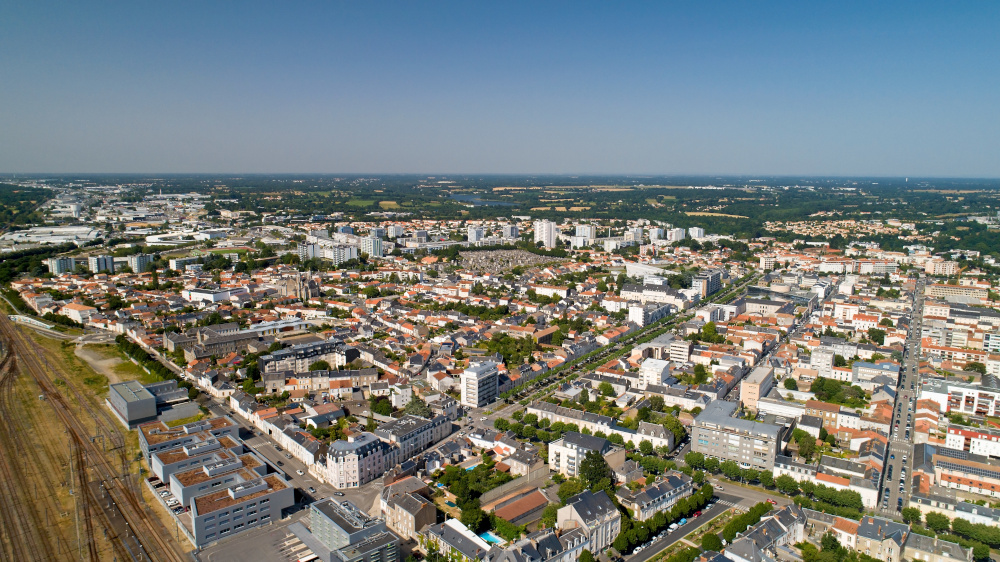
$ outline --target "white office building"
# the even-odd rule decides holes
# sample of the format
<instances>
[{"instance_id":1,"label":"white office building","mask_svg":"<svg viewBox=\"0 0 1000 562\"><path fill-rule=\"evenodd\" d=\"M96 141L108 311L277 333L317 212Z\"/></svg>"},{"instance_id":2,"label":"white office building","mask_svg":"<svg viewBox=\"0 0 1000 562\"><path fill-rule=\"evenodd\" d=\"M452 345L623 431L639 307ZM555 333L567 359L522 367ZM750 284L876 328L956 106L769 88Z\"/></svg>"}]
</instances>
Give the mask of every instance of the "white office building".
<instances>
[{"instance_id":1,"label":"white office building","mask_svg":"<svg viewBox=\"0 0 1000 562\"><path fill-rule=\"evenodd\" d=\"M534 239L535 243L542 242L543 246L547 248L554 248L556 245L558 230L556 223L546 220L541 220L534 223Z\"/></svg>"},{"instance_id":2,"label":"white office building","mask_svg":"<svg viewBox=\"0 0 1000 562\"><path fill-rule=\"evenodd\" d=\"M705 235L705 230L700 227L692 227L688 229L688 236L691 238L703 238Z\"/></svg>"},{"instance_id":3,"label":"white office building","mask_svg":"<svg viewBox=\"0 0 1000 562\"><path fill-rule=\"evenodd\" d=\"M589 239L593 239L597 237L597 227L594 225L584 224L586 225L577 225L575 231L576 237L584 237Z\"/></svg>"},{"instance_id":4,"label":"white office building","mask_svg":"<svg viewBox=\"0 0 1000 562\"><path fill-rule=\"evenodd\" d=\"M463 372L460 378L461 388L461 404L471 408L476 408L485 406L493 402L498 397L498 368L496 363L490 362L473 364Z\"/></svg>"},{"instance_id":5,"label":"white office building","mask_svg":"<svg viewBox=\"0 0 1000 562\"><path fill-rule=\"evenodd\" d=\"M368 254L369 257L378 258L384 257L383 242L381 238L373 237L369 237L360 239L360 252L363 253Z\"/></svg>"},{"instance_id":6,"label":"white office building","mask_svg":"<svg viewBox=\"0 0 1000 562\"><path fill-rule=\"evenodd\" d=\"M483 227L473 226L469 226L467 230L467 238L470 243L475 243L480 241L485 238L485 233Z\"/></svg>"}]
</instances>

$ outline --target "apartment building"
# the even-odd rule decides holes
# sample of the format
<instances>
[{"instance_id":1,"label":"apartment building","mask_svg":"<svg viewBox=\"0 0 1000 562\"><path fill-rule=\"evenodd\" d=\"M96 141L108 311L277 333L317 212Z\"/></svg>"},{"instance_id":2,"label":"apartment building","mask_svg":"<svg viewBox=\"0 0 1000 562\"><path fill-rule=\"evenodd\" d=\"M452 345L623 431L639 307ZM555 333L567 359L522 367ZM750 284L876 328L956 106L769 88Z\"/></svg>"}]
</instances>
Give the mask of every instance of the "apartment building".
<instances>
[{"instance_id":1,"label":"apartment building","mask_svg":"<svg viewBox=\"0 0 1000 562\"><path fill-rule=\"evenodd\" d=\"M399 456L391 460L390 466L411 458L443 439L451 433L451 422L443 416L436 416L430 420L412 415L406 415L401 418L380 425L374 432L376 436L398 451L389 451Z\"/></svg>"},{"instance_id":2,"label":"apartment building","mask_svg":"<svg viewBox=\"0 0 1000 562\"><path fill-rule=\"evenodd\" d=\"M940 411L948 413L955 412L967 415L990 416L1000 415L1000 378L994 375L987 374L982 377L980 384L969 383L954 379L943 379L927 381L921 385L920 394L921 399L933 400L939 405Z\"/></svg>"},{"instance_id":3,"label":"apartment building","mask_svg":"<svg viewBox=\"0 0 1000 562\"><path fill-rule=\"evenodd\" d=\"M114 258L109 255L100 255L98 256L90 256L88 259L88 269L93 273L99 273L101 272L114 273Z\"/></svg>"},{"instance_id":4,"label":"apartment building","mask_svg":"<svg viewBox=\"0 0 1000 562\"><path fill-rule=\"evenodd\" d=\"M967 427L952 425L948 427L945 443L945 447L978 455L1000 458L1000 431L992 429Z\"/></svg>"},{"instance_id":5,"label":"apartment building","mask_svg":"<svg viewBox=\"0 0 1000 562\"><path fill-rule=\"evenodd\" d=\"M808 400L805 404L804 415L812 416L821 419L823 426L829 430L838 427L840 419L840 406L816 400Z\"/></svg>"},{"instance_id":6,"label":"apartment building","mask_svg":"<svg viewBox=\"0 0 1000 562\"><path fill-rule=\"evenodd\" d=\"M320 470L327 482L336 488L357 488L381 476L390 466L388 462L390 454L388 446L373 433L363 432L349 437L345 440L333 441L328 448L324 469Z\"/></svg>"},{"instance_id":7,"label":"apartment building","mask_svg":"<svg viewBox=\"0 0 1000 562\"><path fill-rule=\"evenodd\" d=\"M774 368L768 365L764 365L754 368L748 376L741 381L740 386L740 398L744 406L754 411L758 411L758 402L761 397L765 397L774 385Z\"/></svg>"},{"instance_id":8,"label":"apartment building","mask_svg":"<svg viewBox=\"0 0 1000 562\"><path fill-rule=\"evenodd\" d=\"M945 448L941 448L933 456L934 476L936 484L944 488L991 497L1000 497L1000 460L993 459L983 456Z\"/></svg>"},{"instance_id":9,"label":"apartment building","mask_svg":"<svg viewBox=\"0 0 1000 562\"><path fill-rule=\"evenodd\" d=\"M461 403L470 408L478 408L486 406L496 400L498 396L498 389L499 377L497 364L492 362L474 363L463 372L460 378L461 392Z\"/></svg>"},{"instance_id":10,"label":"apartment building","mask_svg":"<svg viewBox=\"0 0 1000 562\"><path fill-rule=\"evenodd\" d=\"M781 439L784 430L782 426L734 418L738 404L717 400L709 404L695 419L692 429L692 450L724 461L729 460L737 462L741 467L762 470L773 470L775 458L779 451Z\"/></svg>"},{"instance_id":11,"label":"apartment building","mask_svg":"<svg viewBox=\"0 0 1000 562\"><path fill-rule=\"evenodd\" d=\"M615 505L603 490L595 493L588 490L568 499L565 505L557 511L557 527L564 530L581 529L587 534L592 552L601 552L608 548L621 531L621 515Z\"/></svg>"},{"instance_id":12,"label":"apartment building","mask_svg":"<svg viewBox=\"0 0 1000 562\"><path fill-rule=\"evenodd\" d=\"M44 260L50 272L54 275L61 275L74 272L76 267L76 260L71 257L55 257Z\"/></svg>"},{"instance_id":13,"label":"apartment building","mask_svg":"<svg viewBox=\"0 0 1000 562\"><path fill-rule=\"evenodd\" d=\"M318 361L324 361L334 368L340 368L360 357L360 352L353 347L345 345L341 339L332 338L325 341L295 345L260 357L258 361L262 372L268 373L282 371L305 372L309 371L309 366Z\"/></svg>"},{"instance_id":14,"label":"apartment building","mask_svg":"<svg viewBox=\"0 0 1000 562\"><path fill-rule=\"evenodd\" d=\"M534 243L542 242L544 247L550 249L556 246L557 237L559 230L556 223L546 220L539 220L534 223Z\"/></svg>"},{"instance_id":15,"label":"apartment building","mask_svg":"<svg viewBox=\"0 0 1000 562\"><path fill-rule=\"evenodd\" d=\"M632 511L636 520L645 521L653 517L657 512L670 510L679 500L691 496L694 490L692 478L677 471L669 471L663 477L652 484L636 491L633 491L623 485L616 493L620 503Z\"/></svg>"},{"instance_id":16,"label":"apartment building","mask_svg":"<svg viewBox=\"0 0 1000 562\"><path fill-rule=\"evenodd\" d=\"M716 269L707 269L700 272L692 278L692 289L696 290L704 298L718 292L722 286L722 278L723 274L722 270Z\"/></svg>"},{"instance_id":17,"label":"apartment building","mask_svg":"<svg viewBox=\"0 0 1000 562\"><path fill-rule=\"evenodd\" d=\"M576 477L579 473L580 464L589 452L598 452L602 457L615 456L620 456L620 459L612 459L607 462L612 467L621 465L625 459L625 449L615 446L606 439L576 432L566 432L562 438L549 444L548 453L548 461L550 469L567 477Z\"/></svg>"},{"instance_id":18,"label":"apartment building","mask_svg":"<svg viewBox=\"0 0 1000 562\"><path fill-rule=\"evenodd\" d=\"M381 491L380 504L381 512L389 529L404 539L417 540L421 529L436 522L436 508L431 500L431 491L424 482L417 478L409 476L388 485Z\"/></svg>"}]
</instances>

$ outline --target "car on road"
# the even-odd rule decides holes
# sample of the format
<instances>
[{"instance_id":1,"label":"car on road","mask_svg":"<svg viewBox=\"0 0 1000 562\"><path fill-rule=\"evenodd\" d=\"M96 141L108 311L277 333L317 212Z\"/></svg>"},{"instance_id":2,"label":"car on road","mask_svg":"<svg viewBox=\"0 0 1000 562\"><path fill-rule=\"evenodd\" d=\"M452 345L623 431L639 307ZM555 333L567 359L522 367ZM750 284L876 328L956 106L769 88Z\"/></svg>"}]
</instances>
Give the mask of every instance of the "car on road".
<instances>
[{"instance_id":1,"label":"car on road","mask_svg":"<svg viewBox=\"0 0 1000 562\"><path fill-rule=\"evenodd\" d=\"M777 505L776 501L775 501L772 499L767 499L766 502L772 505Z\"/></svg>"},{"instance_id":2,"label":"car on road","mask_svg":"<svg viewBox=\"0 0 1000 562\"><path fill-rule=\"evenodd\" d=\"M301 476L302 475L304 475L304 471L300 469L296 470L296 473Z\"/></svg>"},{"instance_id":3,"label":"car on road","mask_svg":"<svg viewBox=\"0 0 1000 562\"><path fill-rule=\"evenodd\" d=\"M313 487L309 487L308 490L309 493L316 493L316 491Z\"/></svg>"},{"instance_id":4,"label":"car on road","mask_svg":"<svg viewBox=\"0 0 1000 562\"><path fill-rule=\"evenodd\" d=\"M287 453L284 455L287 459L291 459L292 457L292 455Z\"/></svg>"},{"instance_id":5,"label":"car on road","mask_svg":"<svg viewBox=\"0 0 1000 562\"><path fill-rule=\"evenodd\" d=\"M342 492L336 491L332 493L334 496L343 497L345 494Z\"/></svg>"},{"instance_id":6,"label":"car on road","mask_svg":"<svg viewBox=\"0 0 1000 562\"><path fill-rule=\"evenodd\" d=\"M284 466L284 463L280 460L275 463L279 466Z\"/></svg>"},{"instance_id":7,"label":"car on road","mask_svg":"<svg viewBox=\"0 0 1000 562\"><path fill-rule=\"evenodd\" d=\"M890 454L890 459L893 460L895 459L895 455L894 454Z\"/></svg>"}]
</instances>

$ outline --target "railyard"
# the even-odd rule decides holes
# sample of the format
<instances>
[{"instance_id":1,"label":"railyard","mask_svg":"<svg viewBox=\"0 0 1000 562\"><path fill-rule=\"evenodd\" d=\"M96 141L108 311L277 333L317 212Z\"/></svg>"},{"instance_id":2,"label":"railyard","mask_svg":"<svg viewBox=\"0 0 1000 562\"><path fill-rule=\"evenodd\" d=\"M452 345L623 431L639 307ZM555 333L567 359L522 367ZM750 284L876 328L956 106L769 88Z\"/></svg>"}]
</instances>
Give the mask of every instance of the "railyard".
<instances>
[{"instance_id":1,"label":"railyard","mask_svg":"<svg viewBox=\"0 0 1000 562\"><path fill-rule=\"evenodd\" d=\"M5 421L5 431L0 433L0 508L3 558L21 560L83 559L88 560L183 560L187 558L143 500L137 469L132 462L128 436L91 393L81 389L80 373L68 372L64 363L50 359L48 351L1 314L0 333L4 353L0 368L0 413Z\"/></svg>"}]
</instances>

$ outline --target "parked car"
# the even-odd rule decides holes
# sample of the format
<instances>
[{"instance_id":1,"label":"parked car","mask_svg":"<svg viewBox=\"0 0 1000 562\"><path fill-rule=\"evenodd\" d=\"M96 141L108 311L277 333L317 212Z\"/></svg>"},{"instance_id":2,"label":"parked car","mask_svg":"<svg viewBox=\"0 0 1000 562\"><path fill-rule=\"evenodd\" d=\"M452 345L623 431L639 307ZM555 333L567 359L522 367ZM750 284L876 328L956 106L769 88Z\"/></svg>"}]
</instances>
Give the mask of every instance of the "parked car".
<instances>
[{"instance_id":1,"label":"parked car","mask_svg":"<svg viewBox=\"0 0 1000 562\"><path fill-rule=\"evenodd\" d=\"M296 473L301 476L302 475L304 475L304 471L300 469L296 470Z\"/></svg>"},{"instance_id":2,"label":"parked car","mask_svg":"<svg viewBox=\"0 0 1000 562\"><path fill-rule=\"evenodd\" d=\"M316 493L316 491L313 487L309 487L308 490L309 493Z\"/></svg>"},{"instance_id":3,"label":"parked car","mask_svg":"<svg viewBox=\"0 0 1000 562\"><path fill-rule=\"evenodd\" d=\"M333 492L333 495L336 496L341 497L345 495L343 492L335 491L337 492Z\"/></svg>"}]
</instances>

